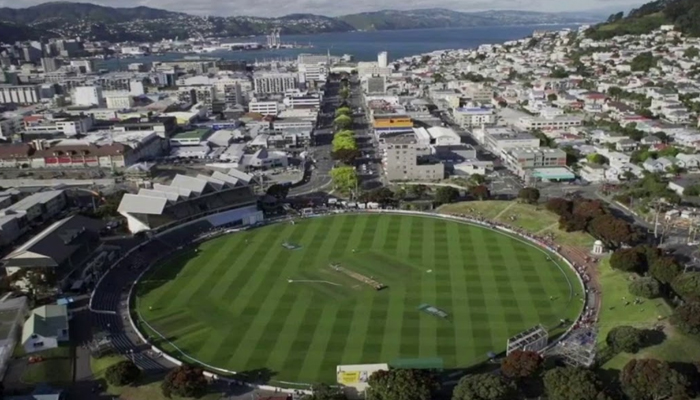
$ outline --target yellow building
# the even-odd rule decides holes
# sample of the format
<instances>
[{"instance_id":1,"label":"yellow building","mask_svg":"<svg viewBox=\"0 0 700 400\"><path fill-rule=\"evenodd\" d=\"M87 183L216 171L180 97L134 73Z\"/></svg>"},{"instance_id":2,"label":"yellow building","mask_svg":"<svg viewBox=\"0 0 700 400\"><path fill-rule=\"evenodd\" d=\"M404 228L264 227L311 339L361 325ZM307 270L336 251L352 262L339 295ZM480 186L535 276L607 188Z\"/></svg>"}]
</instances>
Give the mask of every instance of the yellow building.
<instances>
[{"instance_id":1,"label":"yellow building","mask_svg":"<svg viewBox=\"0 0 700 400\"><path fill-rule=\"evenodd\" d=\"M394 133L411 132L413 131L413 121L409 116L403 115L375 115L373 125L375 132L381 135L384 134Z\"/></svg>"}]
</instances>

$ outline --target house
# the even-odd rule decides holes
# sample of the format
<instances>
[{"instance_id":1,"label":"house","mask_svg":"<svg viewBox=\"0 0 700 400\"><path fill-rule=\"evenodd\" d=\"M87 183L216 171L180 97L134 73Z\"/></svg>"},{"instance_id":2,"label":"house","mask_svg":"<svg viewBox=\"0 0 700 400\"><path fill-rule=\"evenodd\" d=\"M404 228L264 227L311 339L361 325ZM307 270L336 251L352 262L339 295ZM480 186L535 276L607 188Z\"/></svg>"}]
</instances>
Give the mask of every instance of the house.
<instances>
[{"instance_id":1,"label":"house","mask_svg":"<svg viewBox=\"0 0 700 400\"><path fill-rule=\"evenodd\" d=\"M700 178L684 176L678 179L668 182L668 188L676 193L682 197L688 189L692 187L700 185Z\"/></svg>"},{"instance_id":2,"label":"house","mask_svg":"<svg viewBox=\"0 0 700 400\"><path fill-rule=\"evenodd\" d=\"M616 150L622 152L631 152L637 150L639 146L639 143L631 139L622 139L616 143Z\"/></svg>"},{"instance_id":3,"label":"house","mask_svg":"<svg viewBox=\"0 0 700 400\"><path fill-rule=\"evenodd\" d=\"M649 135L651 136L646 136L644 137L640 140L641 144L646 145L652 146L662 144L662 140L655 136L653 136Z\"/></svg>"},{"instance_id":4,"label":"house","mask_svg":"<svg viewBox=\"0 0 700 400\"><path fill-rule=\"evenodd\" d=\"M31 353L41 351L58 347L61 342L65 342L69 340L69 320L67 307L64 305L47 305L32 310L29 317L25 322L22 331L21 343L27 353Z\"/></svg>"},{"instance_id":5,"label":"house","mask_svg":"<svg viewBox=\"0 0 700 400\"><path fill-rule=\"evenodd\" d=\"M684 163L684 168L690 171L697 171L700 167L700 154L691 154L679 153L676 157L676 159Z\"/></svg>"},{"instance_id":6,"label":"house","mask_svg":"<svg viewBox=\"0 0 700 400\"><path fill-rule=\"evenodd\" d=\"M662 158L654 159L650 158L645 161L642 166L646 170L653 173L660 172L664 172L669 171L667 170L675 164L672 161L664 157L660 157Z\"/></svg>"}]
</instances>

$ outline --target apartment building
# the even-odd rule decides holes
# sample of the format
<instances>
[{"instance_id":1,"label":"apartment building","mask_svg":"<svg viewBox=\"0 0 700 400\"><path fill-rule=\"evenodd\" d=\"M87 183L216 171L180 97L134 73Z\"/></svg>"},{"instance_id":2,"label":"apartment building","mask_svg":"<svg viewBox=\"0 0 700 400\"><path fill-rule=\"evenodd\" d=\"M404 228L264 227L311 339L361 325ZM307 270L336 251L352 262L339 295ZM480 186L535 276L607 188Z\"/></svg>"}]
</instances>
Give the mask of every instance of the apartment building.
<instances>
[{"instance_id":1,"label":"apartment building","mask_svg":"<svg viewBox=\"0 0 700 400\"><path fill-rule=\"evenodd\" d=\"M289 90L297 89L299 81L297 75L290 73L263 73L254 75L254 91L258 94L272 94L283 93Z\"/></svg>"},{"instance_id":2,"label":"apartment building","mask_svg":"<svg viewBox=\"0 0 700 400\"><path fill-rule=\"evenodd\" d=\"M0 84L0 104L13 104L26 105L39 103L41 99L40 93L41 85L10 85Z\"/></svg>"},{"instance_id":3,"label":"apartment building","mask_svg":"<svg viewBox=\"0 0 700 400\"><path fill-rule=\"evenodd\" d=\"M518 176L523 177L526 175L526 171L538 168L566 167L566 154L562 149L540 148L512 148L501 151L501 157L506 167Z\"/></svg>"},{"instance_id":4,"label":"apartment building","mask_svg":"<svg viewBox=\"0 0 700 400\"><path fill-rule=\"evenodd\" d=\"M445 174L445 167L442 163L431 157L431 148L427 146L411 142L412 143L386 143L384 150L383 164L387 179L391 181L430 181L443 179Z\"/></svg>"}]
</instances>

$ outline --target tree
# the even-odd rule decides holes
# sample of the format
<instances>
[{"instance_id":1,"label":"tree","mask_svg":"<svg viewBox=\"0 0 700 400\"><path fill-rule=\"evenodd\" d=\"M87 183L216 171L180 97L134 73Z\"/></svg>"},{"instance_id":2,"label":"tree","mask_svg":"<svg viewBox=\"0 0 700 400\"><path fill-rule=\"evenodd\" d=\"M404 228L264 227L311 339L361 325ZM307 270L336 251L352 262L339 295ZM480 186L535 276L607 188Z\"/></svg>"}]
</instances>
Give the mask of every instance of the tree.
<instances>
[{"instance_id":1,"label":"tree","mask_svg":"<svg viewBox=\"0 0 700 400\"><path fill-rule=\"evenodd\" d=\"M437 188L435 195L435 202L439 204L447 204L453 202L459 198L459 192L457 189L450 186L441 186Z\"/></svg>"},{"instance_id":2,"label":"tree","mask_svg":"<svg viewBox=\"0 0 700 400\"><path fill-rule=\"evenodd\" d=\"M346 115L341 115L337 117L336 117L334 121L334 125L337 129L342 130L348 129L352 127L352 118Z\"/></svg>"},{"instance_id":3,"label":"tree","mask_svg":"<svg viewBox=\"0 0 700 400\"><path fill-rule=\"evenodd\" d=\"M592 163L602 165L607 163L608 159L604 156L600 154L596 153L592 153L587 156L587 160Z\"/></svg>"},{"instance_id":4,"label":"tree","mask_svg":"<svg viewBox=\"0 0 700 400\"><path fill-rule=\"evenodd\" d=\"M676 277L672 283L673 290L686 301L700 301L700 272L685 272Z\"/></svg>"},{"instance_id":5,"label":"tree","mask_svg":"<svg viewBox=\"0 0 700 400\"><path fill-rule=\"evenodd\" d=\"M369 379L369 387L366 393L368 400L430 400L435 392L439 389L440 385L433 375L430 371L413 369L391 369L387 371L377 371L372 374Z\"/></svg>"},{"instance_id":6,"label":"tree","mask_svg":"<svg viewBox=\"0 0 700 400\"><path fill-rule=\"evenodd\" d=\"M518 196L519 199L528 204L536 204L540 197L540 193L538 189L533 187L525 187L519 191Z\"/></svg>"},{"instance_id":7,"label":"tree","mask_svg":"<svg viewBox=\"0 0 700 400\"><path fill-rule=\"evenodd\" d=\"M202 369L186 364L184 364L173 369L167 374L162 383L161 388L164 396L169 397L173 395L184 397L198 397L202 395L206 392L208 383Z\"/></svg>"},{"instance_id":8,"label":"tree","mask_svg":"<svg viewBox=\"0 0 700 400\"><path fill-rule=\"evenodd\" d=\"M353 131L347 130L343 130L333 135L332 146L332 150L333 152L346 149L353 150L357 150L357 144L354 135Z\"/></svg>"},{"instance_id":9,"label":"tree","mask_svg":"<svg viewBox=\"0 0 700 400\"><path fill-rule=\"evenodd\" d=\"M420 185L409 185L409 191L411 195L417 198L421 198L428 190L428 187L425 185L418 184Z\"/></svg>"},{"instance_id":10,"label":"tree","mask_svg":"<svg viewBox=\"0 0 700 400\"><path fill-rule=\"evenodd\" d=\"M683 55L685 58L694 59L692 58L697 58L700 54L700 50L694 46L689 47L691 48L686 49Z\"/></svg>"},{"instance_id":11,"label":"tree","mask_svg":"<svg viewBox=\"0 0 700 400\"><path fill-rule=\"evenodd\" d=\"M623 90L619 87L615 86L611 86L613 87L608 88L608 94L616 99L619 99L623 92Z\"/></svg>"},{"instance_id":12,"label":"tree","mask_svg":"<svg viewBox=\"0 0 700 400\"><path fill-rule=\"evenodd\" d=\"M615 351L618 352L637 353L644 345L645 339L645 331L629 326L618 326L610 330L606 338L607 345Z\"/></svg>"},{"instance_id":13,"label":"tree","mask_svg":"<svg viewBox=\"0 0 700 400\"><path fill-rule=\"evenodd\" d=\"M601 392L600 387L600 383L593 371L584 368L574 367L557 367L546 372L543 379L546 392L550 400L569 400L573 399L580 400L593 400L597 398Z\"/></svg>"},{"instance_id":14,"label":"tree","mask_svg":"<svg viewBox=\"0 0 700 400\"><path fill-rule=\"evenodd\" d=\"M470 187L469 192L473 197L483 201L483 200L487 199L490 195L490 193L488 187L484 185L476 185L478 186L474 186Z\"/></svg>"},{"instance_id":15,"label":"tree","mask_svg":"<svg viewBox=\"0 0 700 400\"><path fill-rule=\"evenodd\" d=\"M340 161L347 165L351 165L354 164L355 160L360 157L361 153L358 149L344 148L332 151L331 155L333 159Z\"/></svg>"},{"instance_id":16,"label":"tree","mask_svg":"<svg viewBox=\"0 0 700 400\"><path fill-rule=\"evenodd\" d=\"M344 100L348 98L350 94L350 90L346 87L342 87L339 92L339 96Z\"/></svg>"},{"instance_id":17,"label":"tree","mask_svg":"<svg viewBox=\"0 0 700 400\"><path fill-rule=\"evenodd\" d=\"M478 185L487 183L486 182L486 178L484 175L480 174L471 174L468 179L469 183L473 185Z\"/></svg>"},{"instance_id":18,"label":"tree","mask_svg":"<svg viewBox=\"0 0 700 400\"><path fill-rule=\"evenodd\" d=\"M266 194L275 198L278 200L284 200L288 195L290 189L290 185L274 184L267 189Z\"/></svg>"},{"instance_id":19,"label":"tree","mask_svg":"<svg viewBox=\"0 0 700 400\"><path fill-rule=\"evenodd\" d=\"M643 256L636 248L617 249L612 255L610 259L610 264L612 268L620 271L642 273L645 265L645 261Z\"/></svg>"},{"instance_id":20,"label":"tree","mask_svg":"<svg viewBox=\"0 0 700 400\"><path fill-rule=\"evenodd\" d=\"M657 60L651 52L645 52L639 54L632 59L631 63L631 67L632 71L638 72L636 71L648 72L651 68L656 66Z\"/></svg>"},{"instance_id":21,"label":"tree","mask_svg":"<svg viewBox=\"0 0 700 400\"><path fill-rule=\"evenodd\" d=\"M427 55L425 55L421 57L421 62L422 64L426 64L431 60L431 56Z\"/></svg>"},{"instance_id":22,"label":"tree","mask_svg":"<svg viewBox=\"0 0 700 400\"><path fill-rule=\"evenodd\" d=\"M515 396L516 392L514 385L497 375L485 373L484 374L468 375L460 379L453 392L452 400L506 400L511 399Z\"/></svg>"},{"instance_id":23,"label":"tree","mask_svg":"<svg viewBox=\"0 0 700 400\"><path fill-rule=\"evenodd\" d=\"M687 334L696 336L700 335L700 302L688 302L676 308L671 316L671 323L681 331Z\"/></svg>"},{"instance_id":24,"label":"tree","mask_svg":"<svg viewBox=\"0 0 700 400\"><path fill-rule=\"evenodd\" d=\"M604 214L594 218L588 225L588 229L592 235L607 243L609 247L618 247L623 244L630 243L635 240L634 232L632 229L630 224L625 221L608 214Z\"/></svg>"},{"instance_id":25,"label":"tree","mask_svg":"<svg viewBox=\"0 0 700 400\"><path fill-rule=\"evenodd\" d=\"M352 192L357 188L358 184L358 179L356 171L353 167L347 166L342 166L331 169L330 174L332 180L335 188L343 192Z\"/></svg>"},{"instance_id":26,"label":"tree","mask_svg":"<svg viewBox=\"0 0 700 400\"><path fill-rule=\"evenodd\" d=\"M543 359L537 352L516 350L507 355L501 364L501 372L507 377L513 379L520 379L534 377L540 370Z\"/></svg>"},{"instance_id":27,"label":"tree","mask_svg":"<svg viewBox=\"0 0 700 400\"><path fill-rule=\"evenodd\" d=\"M630 294L636 297L640 297L650 299L656 298L660 296L661 292L660 285L659 281L652 277L642 277L636 279L629 284L629 290Z\"/></svg>"},{"instance_id":28,"label":"tree","mask_svg":"<svg viewBox=\"0 0 700 400\"><path fill-rule=\"evenodd\" d=\"M110 385L117 386L123 386L134 383L141 377L141 370L130 360L124 360L112 365L108 367L105 373L105 379Z\"/></svg>"},{"instance_id":29,"label":"tree","mask_svg":"<svg viewBox=\"0 0 700 400\"><path fill-rule=\"evenodd\" d=\"M545 206L546 209L560 216L571 213L573 205L572 202L562 198L553 198L548 200Z\"/></svg>"},{"instance_id":30,"label":"tree","mask_svg":"<svg viewBox=\"0 0 700 400\"><path fill-rule=\"evenodd\" d=\"M352 112L351 108L347 107L341 107L335 110L335 116L338 117L342 115L347 116L352 116Z\"/></svg>"},{"instance_id":31,"label":"tree","mask_svg":"<svg viewBox=\"0 0 700 400\"><path fill-rule=\"evenodd\" d=\"M367 200L371 202L375 202L383 205L396 203L395 196L394 192L390 189L386 187L381 187L367 192Z\"/></svg>"},{"instance_id":32,"label":"tree","mask_svg":"<svg viewBox=\"0 0 700 400\"><path fill-rule=\"evenodd\" d=\"M346 400L346 396L342 392L340 388L331 386L326 384L318 384L312 386L312 394L302 397L302 400Z\"/></svg>"},{"instance_id":33,"label":"tree","mask_svg":"<svg viewBox=\"0 0 700 400\"><path fill-rule=\"evenodd\" d=\"M623 392L631 399L640 400L650 400L676 398L685 398L688 394L689 383L685 377L680 373L676 371L666 362L653 359L633 359L625 365L620 374L620 381Z\"/></svg>"},{"instance_id":34,"label":"tree","mask_svg":"<svg viewBox=\"0 0 700 400\"><path fill-rule=\"evenodd\" d=\"M651 261L649 271L650 275L662 283L669 284L681 273L683 269L672 256L662 256L661 257L657 257Z\"/></svg>"},{"instance_id":35,"label":"tree","mask_svg":"<svg viewBox=\"0 0 700 400\"><path fill-rule=\"evenodd\" d=\"M558 99L558 98L557 94L553 93L550 93L547 97L548 101L553 102L557 101Z\"/></svg>"}]
</instances>

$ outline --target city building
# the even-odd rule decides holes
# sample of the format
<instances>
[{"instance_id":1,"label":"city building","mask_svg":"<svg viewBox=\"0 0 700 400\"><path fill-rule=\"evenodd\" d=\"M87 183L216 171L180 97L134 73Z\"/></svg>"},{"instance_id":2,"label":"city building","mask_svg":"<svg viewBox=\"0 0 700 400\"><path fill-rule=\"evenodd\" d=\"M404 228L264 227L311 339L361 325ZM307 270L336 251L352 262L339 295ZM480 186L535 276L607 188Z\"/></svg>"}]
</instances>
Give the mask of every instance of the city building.
<instances>
[{"instance_id":1,"label":"city building","mask_svg":"<svg viewBox=\"0 0 700 400\"><path fill-rule=\"evenodd\" d=\"M542 130L561 129L565 129L577 126L581 126L583 122L583 118L576 116L560 115L562 116L548 117L524 117L520 118L517 124L519 128L527 130L533 130L538 129Z\"/></svg>"},{"instance_id":2,"label":"city building","mask_svg":"<svg viewBox=\"0 0 700 400\"><path fill-rule=\"evenodd\" d=\"M8 104L29 105L41 102L41 97L40 93L41 85L14 85L0 84L0 104Z\"/></svg>"},{"instance_id":3,"label":"city building","mask_svg":"<svg viewBox=\"0 0 700 400\"><path fill-rule=\"evenodd\" d=\"M386 143L384 150L383 163L386 176L389 181L431 181L444 179L445 174L445 166L440 162L431 157L431 147L412 142L406 143Z\"/></svg>"},{"instance_id":4,"label":"city building","mask_svg":"<svg viewBox=\"0 0 700 400\"><path fill-rule=\"evenodd\" d=\"M57 70L61 67L61 63L59 59L52 57L42 57L41 60L41 65L44 72L47 73L53 72Z\"/></svg>"},{"instance_id":5,"label":"city building","mask_svg":"<svg viewBox=\"0 0 700 400\"><path fill-rule=\"evenodd\" d=\"M496 116L493 108L489 107L477 106L469 106L460 108L456 108L452 110L454 121L461 127L467 129L484 125L494 125L496 122Z\"/></svg>"},{"instance_id":6,"label":"city building","mask_svg":"<svg viewBox=\"0 0 700 400\"><path fill-rule=\"evenodd\" d=\"M413 120L408 116L400 114L383 114L374 112L372 116L374 133L379 137L389 135L403 133L413 133Z\"/></svg>"},{"instance_id":7,"label":"city building","mask_svg":"<svg viewBox=\"0 0 700 400\"><path fill-rule=\"evenodd\" d=\"M473 130L473 135L478 142L486 147L495 154L500 154L505 150L516 148L540 148L540 140L529 133L516 130L511 128L503 127L481 127Z\"/></svg>"},{"instance_id":8,"label":"city building","mask_svg":"<svg viewBox=\"0 0 700 400\"><path fill-rule=\"evenodd\" d=\"M378 53L377 64L379 68L387 68L388 66L388 53L385 51L381 51L383 52Z\"/></svg>"},{"instance_id":9,"label":"city building","mask_svg":"<svg viewBox=\"0 0 700 400\"><path fill-rule=\"evenodd\" d=\"M560 149L542 148L511 148L501 151L501 157L505 166L515 174L523 178L526 176L527 171L540 168L561 167L566 167L566 152Z\"/></svg>"},{"instance_id":10,"label":"city building","mask_svg":"<svg viewBox=\"0 0 700 400\"><path fill-rule=\"evenodd\" d=\"M386 91L386 77L382 76L367 76L362 79L362 83L363 91L368 94L384 94Z\"/></svg>"},{"instance_id":11,"label":"city building","mask_svg":"<svg viewBox=\"0 0 700 400\"><path fill-rule=\"evenodd\" d=\"M123 91L112 91L108 92L104 92L104 97L107 109L116 109L120 110L129 109L133 107L135 103L133 98L129 92Z\"/></svg>"},{"instance_id":12,"label":"city building","mask_svg":"<svg viewBox=\"0 0 700 400\"><path fill-rule=\"evenodd\" d=\"M254 76L254 92L257 94L275 94L284 93L289 90L297 89L299 81L297 75L290 73L256 73Z\"/></svg>"},{"instance_id":13,"label":"city building","mask_svg":"<svg viewBox=\"0 0 700 400\"><path fill-rule=\"evenodd\" d=\"M92 117L85 115L67 115L69 114L53 115L48 114L46 115L31 115L23 118L24 125L23 132L30 140L34 135L38 135L44 137L43 135L60 134L71 136L79 135L87 133L92 127L94 122Z\"/></svg>"},{"instance_id":14,"label":"city building","mask_svg":"<svg viewBox=\"0 0 700 400\"><path fill-rule=\"evenodd\" d=\"M258 113L264 116L277 116L279 112L279 103L272 101L251 101L248 106L249 106L249 113Z\"/></svg>"},{"instance_id":15,"label":"city building","mask_svg":"<svg viewBox=\"0 0 700 400\"><path fill-rule=\"evenodd\" d=\"M213 132L213 130L204 128L205 129L196 129L188 131L178 133L174 135L170 138L170 142L172 146L194 146L205 145L209 137Z\"/></svg>"},{"instance_id":16,"label":"city building","mask_svg":"<svg viewBox=\"0 0 700 400\"><path fill-rule=\"evenodd\" d=\"M74 89L73 100L73 104L77 106L104 106L104 100L102 90L102 88L98 86L79 86Z\"/></svg>"}]
</instances>

